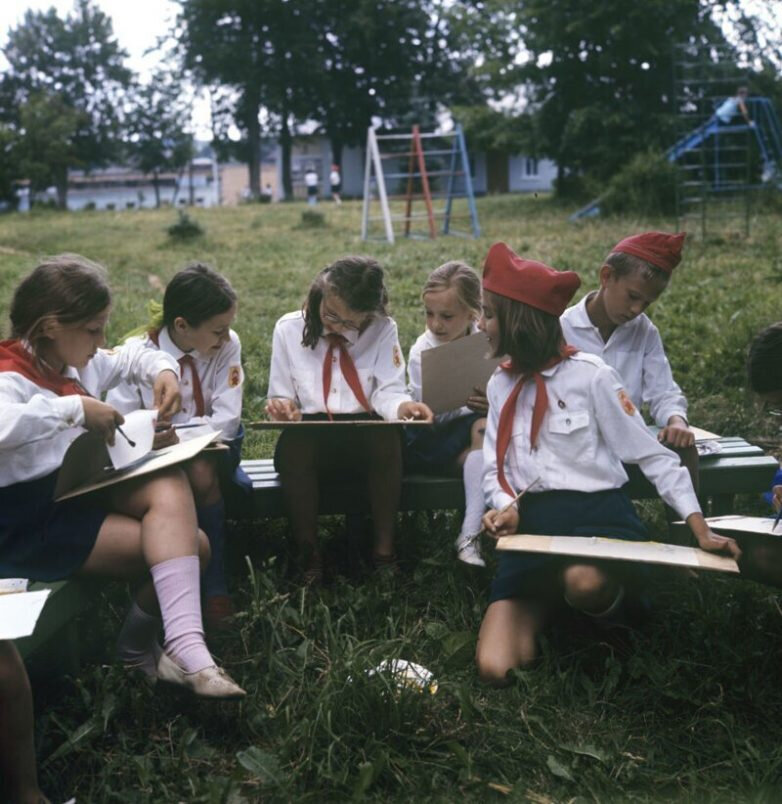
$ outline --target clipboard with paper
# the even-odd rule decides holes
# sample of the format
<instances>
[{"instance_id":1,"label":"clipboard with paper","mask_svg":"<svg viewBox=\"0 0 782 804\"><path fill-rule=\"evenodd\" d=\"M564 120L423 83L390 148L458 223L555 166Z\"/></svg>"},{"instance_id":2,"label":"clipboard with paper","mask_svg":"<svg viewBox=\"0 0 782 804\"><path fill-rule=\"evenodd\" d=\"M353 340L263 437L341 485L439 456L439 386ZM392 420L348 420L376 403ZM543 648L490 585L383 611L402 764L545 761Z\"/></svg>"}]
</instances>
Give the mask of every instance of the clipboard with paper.
<instances>
[{"instance_id":1,"label":"clipboard with paper","mask_svg":"<svg viewBox=\"0 0 782 804\"><path fill-rule=\"evenodd\" d=\"M435 414L447 412L464 406L476 387L484 389L489 379L501 361L496 358L489 357L490 345L484 332L478 332L421 352L422 388L422 401L430 407Z\"/></svg>"}]
</instances>

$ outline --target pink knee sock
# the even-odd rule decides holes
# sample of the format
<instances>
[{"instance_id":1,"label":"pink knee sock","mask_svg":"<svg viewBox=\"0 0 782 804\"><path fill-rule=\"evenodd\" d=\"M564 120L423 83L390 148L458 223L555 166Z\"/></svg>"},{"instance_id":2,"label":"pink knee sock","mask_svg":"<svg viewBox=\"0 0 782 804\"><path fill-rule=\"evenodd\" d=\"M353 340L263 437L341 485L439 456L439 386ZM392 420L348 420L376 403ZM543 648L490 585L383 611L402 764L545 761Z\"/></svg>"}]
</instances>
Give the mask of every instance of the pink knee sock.
<instances>
[{"instance_id":1,"label":"pink knee sock","mask_svg":"<svg viewBox=\"0 0 782 804\"><path fill-rule=\"evenodd\" d=\"M185 672L193 673L215 664L205 644L200 605L200 570L198 557L194 555L170 559L151 567L151 572L162 616L165 636L164 649Z\"/></svg>"}]
</instances>

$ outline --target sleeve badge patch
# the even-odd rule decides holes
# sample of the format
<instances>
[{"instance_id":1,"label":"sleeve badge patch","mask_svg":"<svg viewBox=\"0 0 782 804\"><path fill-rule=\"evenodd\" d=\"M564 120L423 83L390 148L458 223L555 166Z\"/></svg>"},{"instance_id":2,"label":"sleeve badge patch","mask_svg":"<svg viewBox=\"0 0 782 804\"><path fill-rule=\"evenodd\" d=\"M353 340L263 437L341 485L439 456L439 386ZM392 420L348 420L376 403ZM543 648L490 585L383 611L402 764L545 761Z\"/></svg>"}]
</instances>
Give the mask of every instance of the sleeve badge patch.
<instances>
[{"instance_id":1,"label":"sleeve badge patch","mask_svg":"<svg viewBox=\"0 0 782 804\"><path fill-rule=\"evenodd\" d=\"M636 408L632 401L624 389L620 389L618 392L618 398L623 410L627 415L632 416L636 414Z\"/></svg>"},{"instance_id":2,"label":"sleeve badge patch","mask_svg":"<svg viewBox=\"0 0 782 804\"><path fill-rule=\"evenodd\" d=\"M398 344L395 344L393 348L393 363L395 368L400 368L402 364L402 359L400 349Z\"/></svg>"},{"instance_id":3,"label":"sleeve badge patch","mask_svg":"<svg viewBox=\"0 0 782 804\"><path fill-rule=\"evenodd\" d=\"M241 367L237 365L229 367L228 378L228 384L229 388L233 388L239 386L241 382Z\"/></svg>"}]
</instances>

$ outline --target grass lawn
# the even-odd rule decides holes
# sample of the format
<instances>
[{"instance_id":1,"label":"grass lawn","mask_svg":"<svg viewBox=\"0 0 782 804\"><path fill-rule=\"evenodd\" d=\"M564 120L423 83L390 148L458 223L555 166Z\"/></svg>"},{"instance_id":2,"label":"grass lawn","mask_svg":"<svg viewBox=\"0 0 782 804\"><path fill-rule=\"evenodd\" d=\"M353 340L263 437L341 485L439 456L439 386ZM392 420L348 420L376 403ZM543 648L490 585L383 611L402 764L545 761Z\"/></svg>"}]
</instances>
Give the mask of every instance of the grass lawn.
<instances>
[{"instance_id":1,"label":"grass lawn","mask_svg":"<svg viewBox=\"0 0 782 804\"><path fill-rule=\"evenodd\" d=\"M38 749L43 787L54 801L194 802L390 800L431 801L778 801L782 796L782 619L774 590L721 577L688 578L662 573L651 621L643 632L621 642L576 623L549 635L541 662L505 691L486 689L476 678L472 655L491 573L457 567L451 548L457 525L452 512L399 518L403 574L390 582L350 574L339 518L323 522L337 572L333 583L314 593L302 590L291 573L284 522L244 524L233 529L230 573L239 611L233 630L213 645L215 653L250 694L242 706L196 702L173 691L150 689L112 663L113 642L128 598L125 588L110 586L88 622L84 668L77 678L54 678L57 668L34 667ZM395 245L359 241L360 204L321 205L325 226L301 228L302 203L194 211L206 234L185 243L171 243L164 229L174 221L173 210L0 216L0 313L5 321L12 288L42 255L72 250L102 262L110 270L115 295L110 340L145 320L151 274L165 281L189 259L207 260L230 278L241 300L236 327L242 338L247 375L246 418L260 416L267 382L272 327L279 315L299 307L314 273L346 252L372 253L386 266L392 307L405 352L424 326L418 295L428 271L448 259L462 258L478 268L491 241L505 239L517 252L581 274L584 291L594 288L601 259L615 242L635 230L671 227L671 221L615 218L575 226L566 222L567 212L546 198L507 196L479 200L482 239L403 240ZM693 238L669 289L650 311L665 340L674 373L690 399L693 424L777 448L779 427L763 418L744 389L743 366L748 339L760 328L780 318L776 297L782 280L782 221L778 214L757 214L749 240L726 234L705 242ZM364 671L391 657L420 662L440 680L436 695L393 691L383 678L366 678ZM245 445L247 457L271 456L275 436L252 434ZM643 503L641 513L657 533L662 522L658 503ZM756 500L742 499L743 511L761 511Z\"/></svg>"}]
</instances>

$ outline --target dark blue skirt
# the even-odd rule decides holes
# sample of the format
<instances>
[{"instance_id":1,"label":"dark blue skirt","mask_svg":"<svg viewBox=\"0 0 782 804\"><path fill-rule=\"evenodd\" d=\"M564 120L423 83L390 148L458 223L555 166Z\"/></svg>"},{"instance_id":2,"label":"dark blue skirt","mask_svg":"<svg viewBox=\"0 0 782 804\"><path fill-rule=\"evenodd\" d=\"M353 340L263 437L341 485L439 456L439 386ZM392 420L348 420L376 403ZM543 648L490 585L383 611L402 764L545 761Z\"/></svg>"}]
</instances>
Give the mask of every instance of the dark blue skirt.
<instances>
[{"instance_id":1,"label":"dark blue skirt","mask_svg":"<svg viewBox=\"0 0 782 804\"><path fill-rule=\"evenodd\" d=\"M415 427L405 428L403 455L404 471L410 473L442 473L453 469L457 458L471 443L471 434L473 423L484 416L474 412L427 428Z\"/></svg>"},{"instance_id":2,"label":"dark blue skirt","mask_svg":"<svg viewBox=\"0 0 782 804\"><path fill-rule=\"evenodd\" d=\"M52 502L58 471L39 479L0 488L0 577L17 577L43 581L59 580L71 576L82 567L93 548L102 524L108 513L96 504L94 495L84 495L58 503Z\"/></svg>"},{"instance_id":3,"label":"dark blue skirt","mask_svg":"<svg viewBox=\"0 0 782 804\"><path fill-rule=\"evenodd\" d=\"M224 464L225 475L230 478L230 482L243 494L248 495L252 492L252 480L240 466L242 446L245 434L244 426L240 425L237 435L230 441L223 442L228 446L229 450L221 460Z\"/></svg>"},{"instance_id":4,"label":"dark blue skirt","mask_svg":"<svg viewBox=\"0 0 782 804\"><path fill-rule=\"evenodd\" d=\"M522 499L519 530L526 534L571 536L601 536L636 541L645 541L649 538L646 528L640 520L630 499L622 489L615 489L591 493L563 490L528 494ZM503 599L537 597L550 592L553 577L564 564L576 562L579 558L510 551L498 551L497 571L491 585L490 602ZM629 573L642 579L643 567L613 561L619 574Z\"/></svg>"}]
</instances>

